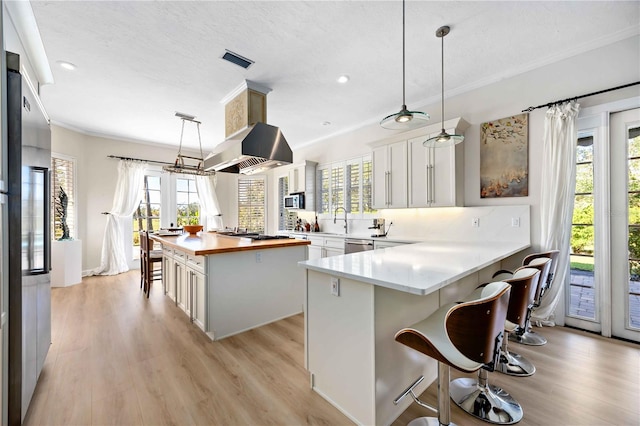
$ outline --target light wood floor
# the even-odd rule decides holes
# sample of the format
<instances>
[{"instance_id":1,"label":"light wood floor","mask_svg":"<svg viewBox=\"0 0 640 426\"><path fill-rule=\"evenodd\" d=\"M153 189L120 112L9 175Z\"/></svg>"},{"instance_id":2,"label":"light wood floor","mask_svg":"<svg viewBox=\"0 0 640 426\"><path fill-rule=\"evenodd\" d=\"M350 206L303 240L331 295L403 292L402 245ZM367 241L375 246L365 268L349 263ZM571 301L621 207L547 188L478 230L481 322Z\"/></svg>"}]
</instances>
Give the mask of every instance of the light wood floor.
<instances>
[{"instance_id":1,"label":"light wood floor","mask_svg":"<svg viewBox=\"0 0 640 426\"><path fill-rule=\"evenodd\" d=\"M84 278L82 284L52 291L52 345L25 421L25 425L163 425L258 425L351 424L349 420L309 388L308 374L303 367L303 316L297 316L214 343L188 321L186 315L162 295L157 283L147 301L140 292L138 271L117 276ZM524 407L525 417L519 425L640 425L640 346L561 328L541 330L550 341L546 346L535 348L511 345L537 365L539 371L531 378L514 378L492 373L489 380L509 390ZM429 413L413 404L393 425L403 425L412 419ZM452 410L453 421L460 425L487 425L469 417L454 406ZM435 404L435 383L422 395L426 401Z\"/></svg>"}]
</instances>

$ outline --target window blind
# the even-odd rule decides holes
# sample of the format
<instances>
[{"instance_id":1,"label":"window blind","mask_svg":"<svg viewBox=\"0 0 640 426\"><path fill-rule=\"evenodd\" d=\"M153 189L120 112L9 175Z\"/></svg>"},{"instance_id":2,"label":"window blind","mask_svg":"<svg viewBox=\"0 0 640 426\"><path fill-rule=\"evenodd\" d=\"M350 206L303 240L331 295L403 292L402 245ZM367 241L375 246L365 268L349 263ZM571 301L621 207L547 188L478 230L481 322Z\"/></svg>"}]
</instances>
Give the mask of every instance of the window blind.
<instances>
[{"instance_id":1,"label":"window blind","mask_svg":"<svg viewBox=\"0 0 640 426\"><path fill-rule=\"evenodd\" d=\"M265 190L265 182L264 178L250 179L239 178L238 183L238 228L245 228L250 232L265 233L265 205L266 201Z\"/></svg>"},{"instance_id":2,"label":"window blind","mask_svg":"<svg viewBox=\"0 0 640 426\"><path fill-rule=\"evenodd\" d=\"M278 192L279 196L279 217L278 230L290 230L294 229L297 218L296 212L290 211L284 207L284 198L289 192L289 188L288 176L284 176L279 178Z\"/></svg>"},{"instance_id":3,"label":"window blind","mask_svg":"<svg viewBox=\"0 0 640 426\"><path fill-rule=\"evenodd\" d=\"M61 188L67 196L66 223L69 230L69 237L74 238L76 234L75 203L75 160L66 158L54 157L52 154L52 166L51 193L53 198L51 203L52 215L54 222L52 229L52 238L56 240L62 238L63 234L62 219L62 209L60 202Z\"/></svg>"}]
</instances>

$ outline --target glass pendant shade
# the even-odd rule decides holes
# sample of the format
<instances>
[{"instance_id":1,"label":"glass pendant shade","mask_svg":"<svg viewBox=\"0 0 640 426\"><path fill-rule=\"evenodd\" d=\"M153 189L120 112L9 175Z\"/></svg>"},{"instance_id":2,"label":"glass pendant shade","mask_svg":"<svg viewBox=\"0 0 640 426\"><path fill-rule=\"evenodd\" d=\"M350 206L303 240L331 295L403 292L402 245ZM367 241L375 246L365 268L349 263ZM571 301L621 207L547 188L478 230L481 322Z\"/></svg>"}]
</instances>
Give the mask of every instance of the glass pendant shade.
<instances>
[{"instance_id":1,"label":"glass pendant shade","mask_svg":"<svg viewBox=\"0 0 640 426\"><path fill-rule=\"evenodd\" d=\"M436 36L441 38L441 60L442 58L441 64L442 96L441 101L442 109L441 107L442 116L441 118L442 128L441 132L437 135L428 139L422 143L424 147L432 148L447 147L460 143L464 140L464 136L455 134L451 135L446 132L444 128L444 38L450 31L450 27L446 26L442 26L436 32Z\"/></svg>"},{"instance_id":2,"label":"glass pendant shade","mask_svg":"<svg viewBox=\"0 0 640 426\"><path fill-rule=\"evenodd\" d=\"M390 115L381 120L380 125L384 128L392 130L405 129L407 130L421 127L425 125L430 118L428 114L418 111L409 111L404 104L399 112Z\"/></svg>"},{"instance_id":3,"label":"glass pendant shade","mask_svg":"<svg viewBox=\"0 0 640 426\"><path fill-rule=\"evenodd\" d=\"M423 146L431 148L446 147L454 145L459 143L464 140L464 136L455 134L448 134L443 128L441 133L423 142Z\"/></svg>"},{"instance_id":4,"label":"glass pendant shade","mask_svg":"<svg viewBox=\"0 0 640 426\"><path fill-rule=\"evenodd\" d=\"M408 111L405 100L405 1L403 0L403 22L402 26L403 32L402 50L403 58L403 95L403 104L401 109L399 112L387 116L380 121L381 127L392 130L408 130L418 128L424 126L430 118L428 114L418 111Z\"/></svg>"}]
</instances>

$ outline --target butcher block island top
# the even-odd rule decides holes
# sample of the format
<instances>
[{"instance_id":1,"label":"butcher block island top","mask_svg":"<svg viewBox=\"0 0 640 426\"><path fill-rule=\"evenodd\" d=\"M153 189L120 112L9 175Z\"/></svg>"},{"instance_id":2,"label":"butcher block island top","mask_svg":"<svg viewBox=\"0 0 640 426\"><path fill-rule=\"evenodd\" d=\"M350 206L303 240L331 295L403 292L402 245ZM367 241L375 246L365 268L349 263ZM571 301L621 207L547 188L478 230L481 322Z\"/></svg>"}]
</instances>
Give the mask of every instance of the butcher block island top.
<instances>
[{"instance_id":1,"label":"butcher block island top","mask_svg":"<svg viewBox=\"0 0 640 426\"><path fill-rule=\"evenodd\" d=\"M286 239L258 240L252 240L248 238L220 235L214 232L201 232L196 236L192 236L187 234L176 236L150 235L152 239L164 245L181 250L187 253L195 256L217 254L232 252L251 250L258 250L289 247L303 245L309 245L311 241L290 238Z\"/></svg>"}]
</instances>

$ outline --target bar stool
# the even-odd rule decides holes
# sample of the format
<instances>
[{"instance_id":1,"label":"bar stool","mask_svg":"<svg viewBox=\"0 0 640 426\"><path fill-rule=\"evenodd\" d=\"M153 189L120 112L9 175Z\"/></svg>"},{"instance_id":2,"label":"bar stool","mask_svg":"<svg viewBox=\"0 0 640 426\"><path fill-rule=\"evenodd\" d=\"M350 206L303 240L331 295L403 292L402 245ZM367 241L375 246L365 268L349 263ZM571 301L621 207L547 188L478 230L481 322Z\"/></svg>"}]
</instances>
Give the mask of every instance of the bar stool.
<instances>
[{"instance_id":1,"label":"bar stool","mask_svg":"<svg viewBox=\"0 0 640 426\"><path fill-rule=\"evenodd\" d=\"M438 406L437 410L420 401L413 392L413 388L421 381L421 377L402 393L394 402L396 404L408 394L420 405L438 412L438 418L423 417L414 420L408 424L412 426L425 425L450 425L449 378L450 366L462 372L476 372L486 365L493 365L497 362L508 306L510 285L503 282L493 282L474 292L474 298L461 302L444 305L426 319L396 333L395 340L438 361ZM512 423L520 420L523 414L520 406L519 418L517 413L512 414L514 402L499 399L498 403L490 413L486 413L488 418L496 417L513 419Z\"/></svg>"},{"instance_id":2,"label":"bar stool","mask_svg":"<svg viewBox=\"0 0 640 426\"><path fill-rule=\"evenodd\" d=\"M148 299L152 282L153 281L158 280L162 280L162 269L155 269L153 264L162 262L162 250L153 250L153 241L148 237L148 232L141 230L139 233L140 236L141 262L142 267L141 272L141 276L143 284L143 291Z\"/></svg>"},{"instance_id":3,"label":"bar stool","mask_svg":"<svg viewBox=\"0 0 640 426\"><path fill-rule=\"evenodd\" d=\"M527 262L524 266L535 268L539 269L541 273L535 296L534 302L528 310L526 322L524 327L518 327L515 332L509 334L509 340L526 345L539 346L546 344L547 340L541 335L531 330L531 316L534 308L539 306L544 287L547 283L553 261L547 261L552 258L548 256L542 256L543 253L535 253L526 257L523 262ZM514 272L503 270L495 272L492 278L495 280L503 280L511 278Z\"/></svg>"},{"instance_id":4,"label":"bar stool","mask_svg":"<svg viewBox=\"0 0 640 426\"><path fill-rule=\"evenodd\" d=\"M505 323L505 331L507 338L503 338L500 359L494 370L508 375L517 376L529 376L535 373L535 366L528 360L524 356L508 351L508 336L519 328L524 328L526 321L528 311L534 302L537 289L539 285L540 270L536 268L525 267L521 267L515 270L513 277L503 281L512 285L508 311ZM550 259L544 259L545 262L550 262Z\"/></svg>"}]
</instances>

